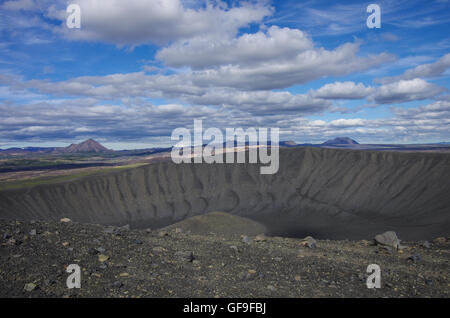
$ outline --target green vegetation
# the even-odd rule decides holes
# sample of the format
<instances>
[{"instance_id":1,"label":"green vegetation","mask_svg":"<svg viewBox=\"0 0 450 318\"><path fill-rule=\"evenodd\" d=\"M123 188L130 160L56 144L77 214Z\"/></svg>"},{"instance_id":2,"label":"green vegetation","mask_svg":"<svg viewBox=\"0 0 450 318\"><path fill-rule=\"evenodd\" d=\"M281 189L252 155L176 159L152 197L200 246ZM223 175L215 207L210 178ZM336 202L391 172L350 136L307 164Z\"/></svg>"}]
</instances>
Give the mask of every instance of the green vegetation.
<instances>
[{"instance_id":1,"label":"green vegetation","mask_svg":"<svg viewBox=\"0 0 450 318\"><path fill-rule=\"evenodd\" d=\"M99 168L68 174L49 177L41 177L10 181L4 182L0 182L0 191L9 190L32 187L45 184L49 184L65 182L96 174L103 174L124 169L133 168L141 166L147 163L137 163L133 164L104 168Z\"/></svg>"},{"instance_id":2,"label":"green vegetation","mask_svg":"<svg viewBox=\"0 0 450 318\"><path fill-rule=\"evenodd\" d=\"M69 159L52 159L48 158L50 159L14 159L6 160L2 162L0 162L0 168L17 168L38 167L42 167L58 165L65 164L69 164L73 163L73 160Z\"/></svg>"}]
</instances>

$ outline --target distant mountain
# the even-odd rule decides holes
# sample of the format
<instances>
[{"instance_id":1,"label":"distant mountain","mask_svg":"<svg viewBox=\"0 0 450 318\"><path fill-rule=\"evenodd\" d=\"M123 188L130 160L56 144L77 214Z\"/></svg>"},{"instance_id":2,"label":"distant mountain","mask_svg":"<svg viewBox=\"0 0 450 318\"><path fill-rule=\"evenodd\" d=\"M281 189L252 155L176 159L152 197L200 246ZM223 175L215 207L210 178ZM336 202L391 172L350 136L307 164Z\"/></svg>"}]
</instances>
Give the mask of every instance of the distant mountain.
<instances>
[{"instance_id":1,"label":"distant mountain","mask_svg":"<svg viewBox=\"0 0 450 318\"><path fill-rule=\"evenodd\" d=\"M296 142L292 141L280 141L279 144L279 146L284 147L293 147L298 146Z\"/></svg>"},{"instance_id":2,"label":"distant mountain","mask_svg":"<svg viewBox=\"0 0 450 318\"><path fill-rule=\"evenodd\" d=\"M51 151L57 148L53 147L26 147L22 149L25 151L34 152L42 152Z\"/></svg>"},{"instance_id":3,"label":"distant mountain","mask_svg":"<svg viewBox=\"0 0 450 318\"><path fill-rule=\"evenodd\" d=\"M330 140L327 141L323 143L321 144L325 146L342 145L358 145L359 143L352 139L347 137L337 137L337 138Z\"/></svg>"},{"instance_id":4,"label":"distant mountain","mask_svg":"<svg viewBox=\"0 0 450 318\"><path fill-rule=\"evenodd\" d=\"M69 146L60 150L60 152L69 153L80 153L84 152L97 153L109 152L112 151L108 149L96 141L92 139L89 139L79 144L72 144Z\"/></svg>"}]
</instances>

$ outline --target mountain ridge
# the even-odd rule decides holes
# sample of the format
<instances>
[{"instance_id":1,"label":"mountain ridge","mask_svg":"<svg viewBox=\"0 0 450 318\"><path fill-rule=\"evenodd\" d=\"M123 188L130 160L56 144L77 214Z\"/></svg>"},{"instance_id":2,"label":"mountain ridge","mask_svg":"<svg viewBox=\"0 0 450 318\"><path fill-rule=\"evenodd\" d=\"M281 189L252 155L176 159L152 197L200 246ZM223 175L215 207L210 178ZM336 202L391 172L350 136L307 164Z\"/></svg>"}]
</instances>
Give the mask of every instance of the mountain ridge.
<instances>
[{"instance_id":1,"label":"mountain ridge","mask_svg":"<svg viewBox=\"0 0 450 318\"><path fill-rule=\"evenodd\" d=\"M336 138L325 141L322 145L357 145L360 144L356 141L348 137L336 137Z\"/></svg>"},{"instance_id":2,"label":"mountain ridge","mask_svg":"<svg viewBox=\"0 0 450 318\"><path fill-rule=\"evenodd\" d=\"M97 153L108 152L113 151L105 147L93 139L89 139L87 140L82 142L78 144L72 144L69 146L61 149L60 152L69 153L73 153L92 152Z\"/></svg>"}]
</instances>

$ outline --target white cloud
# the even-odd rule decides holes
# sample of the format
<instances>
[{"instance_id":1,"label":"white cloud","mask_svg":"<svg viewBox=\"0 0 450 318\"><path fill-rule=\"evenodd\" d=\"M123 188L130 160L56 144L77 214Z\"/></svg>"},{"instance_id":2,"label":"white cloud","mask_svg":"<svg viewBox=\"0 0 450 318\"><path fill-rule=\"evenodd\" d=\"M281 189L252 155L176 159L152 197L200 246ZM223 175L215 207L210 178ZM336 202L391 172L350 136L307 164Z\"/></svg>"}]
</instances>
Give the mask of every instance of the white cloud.
<instances>
[{"instance_id":1,"label":"white cloud","mask_svg":"<svg viewBox=\"0 0 450 318\"><path fill-rule=\"evenodd\" d=\"M258 3L254 4L247 2L240 3L239 6L227 8L218 5L214 6L208 2L205 7L195 8L186 8L180 0L78 0L73 2L79 4L81 8L82 26L79 30L66 29L65 24L58 30L61 34L70 39L76 40L97 41L119 45L128 45L133 46L146 43L165 43L172 41L191 38L197 36L212 38L234 36L239 29L253 22L259 22L266 16L272 14L272 8ZM47 10L49 17L60 19L64 22L66 18L65 7L54 5Z\"/></svg>"},{"instance_id":2,"label":"white cloud","mask_svg":"<svg viewBox=\"0 0 450 318\"><path fill-rule=\"evenodd\" d=\"M297 29L281 28L276 26L272 26L265 32L261 31L250 34L246 33L237 38L233 39L220 38L211 40L211 39L200 37L192 39L188 42L178 42L158 52L157 58L164 61L166 65L173 67L189 66L195 68L215 67L219 65L254 64L262 62L286 60L295 58L299 54L307 50L313 49L314 45L311 39L303 32Z\"/></svg>"},{"instance_id":3,"label":"white cloud","mask_svg":"<svg viewBox=\"0 0 450 318\"><path fill-rule=\"evenodd\" d=\"M416 78L412 80L400 80L400 81L384 85L383 85L377 89L374 95L369 98L369 99L381 104L395 103L408 102L408 101L421 100L434 97L443 91L444 89L434 84L427 82L422 79Z\"/></svg>"},{"instance_id":4,"label":"white cloud","mask_svg":"<svg viewBox=\"0 0 450 318\"><path fill-rule=\"evenodd\" d=\"M386 77L379 79L375 80L384 84L393 82L401 80L409 80L417 78L427 78L439 76L443 74L446 70L450 68L450 52L439 59L439 60L433 63L420 65L412 69L407 70L400 76Z\"/></svg>"},{"instance_id":5,"label":"white cloud","mask_svg":"<svg viewBox=\"0 0 450 318\"><path fill-rule=\"evenodd\" d=\"M324 77L348 75L352 73L369 69L384 62L392 60L392 56L384 53L377 55L371 55L367 57L360 57L356 55L359 49L359 44L355 43L346 43L331 51L321 48L309 50L302 52L292 59L262 63L255 65L246 65L242 66L234 65L221 66L220 68L193 72L192 77L194 84L201 86L213 86L232 87L241 89L254 90L261 90L287 88L293 85L306 83Z\"/></svg>"},{"instance_id":6,"label":"white cloud","mask_svg":"<svg viewBox=\"0 0 450 318\"><path fill-rule=\"evenodd\" d=\"M439 119L450 119L450 101L439 101L423 106L419 107L406 109L402 108L392 108L393 113L400 117L404 118L417 119L428 119L432 118Z\"/></svg>"},{"instance_id":7,"label":"white cloud","mask_svg":"<svg viewBox=\"0 0 450 318\"><path fill-rule=\"evenodd\" d=\"M325 85L316 90L309 91L311 95L318 98L331 99L361 99L367 97L373 90L373 88L364 86L363 83L354 84L356 83L349 81L344 82L336 82Z\"/></svg>"},{"instance_id":8,"label":"white cloud","mask_svg":"<svg viewBox=\"0 0 450 318\"><path fill-rule=\"evenodd\" d=\"M352 127L363 126L365 125L367 121L363 119L359 118L354 118L356 119L340 119L334 120L330 122L330 125L336 127Z\"/></svg>"},{"instance_id":9,"label":"white cloud","mask_svg":"<svg viewBox=\"0 0 450 318\"><path fill-rule=\"evenodd\" d=\"M329 101L314 98L308 95L300 94L295 95L288 92L256 91L240 91L233 89L213 89L202 95L198 96L193 96L186 99L193 104L208 105L213 105L230 107L245 111L254 115L259 115L282 114L288 112L305 115L312 113L319 113L331 107L331 103Z\"/></svg>"}]
</instances>

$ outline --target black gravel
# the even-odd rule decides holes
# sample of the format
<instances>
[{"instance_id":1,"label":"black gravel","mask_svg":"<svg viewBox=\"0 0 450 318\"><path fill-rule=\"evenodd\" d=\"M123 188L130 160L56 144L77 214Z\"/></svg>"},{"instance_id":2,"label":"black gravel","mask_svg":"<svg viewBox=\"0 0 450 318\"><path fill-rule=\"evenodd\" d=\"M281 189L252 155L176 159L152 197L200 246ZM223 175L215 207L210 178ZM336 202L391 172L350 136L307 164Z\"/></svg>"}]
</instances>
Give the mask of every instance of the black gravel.
<instances>
[{"instance_id":1,"label":"black gravel","mask_svg":"<svg viewBox=\"0 0 450 318\"><path fill-rule=\"evenodd\" d=\"M431 243L428 249L418 242L401 242L408 247L400 252L377 247L366 241L337 241L317 240L316 249L309 248L299 239L270 237L265 240L253 240L246 244L240 236L194 235L173 230L162 236L156 231L116 228L107 231L103 226L72 223L55 223L7 221L0 220L0 297L450 297L450 284L448 273L450 257L450 239L446 239ZM368 289L366 285L366 269L369 264L378 264L381 268L381 289ZM68 275L65 268L70 264L78 264L81 268L81 289L67 289L66 282Z\"/></svg>"}]
</instances>

